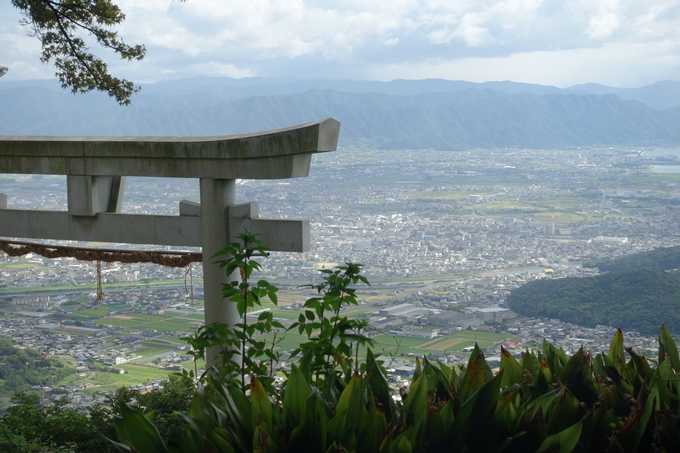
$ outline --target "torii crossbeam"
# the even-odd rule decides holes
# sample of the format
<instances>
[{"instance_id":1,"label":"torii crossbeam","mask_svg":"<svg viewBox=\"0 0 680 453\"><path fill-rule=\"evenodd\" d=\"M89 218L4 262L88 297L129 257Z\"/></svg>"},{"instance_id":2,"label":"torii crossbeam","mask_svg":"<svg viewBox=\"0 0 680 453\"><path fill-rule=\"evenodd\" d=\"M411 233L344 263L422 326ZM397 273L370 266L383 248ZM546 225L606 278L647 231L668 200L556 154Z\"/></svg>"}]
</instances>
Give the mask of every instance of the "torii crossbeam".
<instances>
[{"instance_id":1,"label":"torii crossbeam","mask_svg":"<svg viewBox=\"0 0 680 453\"><path fill-rule=\"evenodd\" d=\"M7 196L0 193L0 236L39 239L73 240L202 247L203 260L206 324L217 322L238 323L237 305L223 301L221 288L226 279L223 270L210 258L245 228L254 233L261 233L266 246L273 251L304 252L309 250L309 220L260 220L256 202L236 205L235 179L282 179L308 176L312 154L336 150L340 126L338 120L328 119L284 129L251 134L209 137L80 137L0 136L0 173L67 175L68 211L7 210ZM200 178L200 203L181 201L179 216L136 215L120 213L126 176Z\"/></svg>"}]
</instances>

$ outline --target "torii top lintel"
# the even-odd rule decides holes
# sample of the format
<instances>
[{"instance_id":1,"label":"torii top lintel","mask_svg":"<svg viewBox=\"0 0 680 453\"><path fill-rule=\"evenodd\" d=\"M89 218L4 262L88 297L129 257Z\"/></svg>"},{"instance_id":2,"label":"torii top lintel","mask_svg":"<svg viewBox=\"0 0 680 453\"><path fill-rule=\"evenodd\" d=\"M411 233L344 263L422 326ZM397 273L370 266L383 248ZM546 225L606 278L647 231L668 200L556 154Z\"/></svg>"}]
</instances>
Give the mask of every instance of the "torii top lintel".
<instances>
[{"instance_id":1,"label":"torii top lintel","mask_svg":"<svg viewBox=\"0 0 680 453\"><path fill-rule=\"evenodd\" d=\"M17 136L0 136L0 173L105 176L143 176L195 178L244 179L277 179L308 176L312 154L336 150L340 123L331 117L323 120L283 129L256 133L225 136L199 137L161 136L107 137Z\"/></svg>"}]
</instances>

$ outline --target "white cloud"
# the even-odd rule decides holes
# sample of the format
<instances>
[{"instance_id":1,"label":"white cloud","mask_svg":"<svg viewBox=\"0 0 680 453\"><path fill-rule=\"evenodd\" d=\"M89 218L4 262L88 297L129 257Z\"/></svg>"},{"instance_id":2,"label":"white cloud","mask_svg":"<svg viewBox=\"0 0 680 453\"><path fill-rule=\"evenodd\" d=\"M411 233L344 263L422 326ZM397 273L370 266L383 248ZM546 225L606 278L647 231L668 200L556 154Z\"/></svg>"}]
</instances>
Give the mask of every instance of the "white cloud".
<instances>
[{"instance_id":1,"label":"white cloud","mask_svg":"<svg viewBox=\"0 0 680 453\"><path fill-rule=\"evenodd\" d=\"M110 67L124 77L147 81L156 79L220 74L236 77L247 75L288 75L334 77L387 77L394 71L394 77L433 77L499 79L567 84L585 79L603 83L680 77L677 67L678 47L667 43L680 42L680 6L676 0L646 0L642 2L610 0L336 0L253 0L246 2L215 0L192 0L185 2L166 0L117 0L128 19L118 30L128 43L145 43L148 50L146 60L132 64L109 58ZM0 7L0 64L8 65L14 78L49 77L53 69L39 63L40 45L17 25L20 16L17 10L4 2ZM623 77L615 68L625 68L631 75ZM621 54L607 55L613 49L628 49Z\"/></svg>"},{"instance_id":2,"label":"white cloud","mask_svg":"<svg viewBox=\"0 0 680 453\"><path fill-rule=\"evenodd\" d=\"M509 80L552 85L563 87L594 81L614 86L625 87L643 86L659 80L678 79L680 72L680 42L668 41L658 43L652 46L635 44L607 44L600 48L578 49L559 51L542 51L513 54L509 56L488 58L434 59L412 64L407 63L373 67L366 71L365 77L380 80L391 80L397 78L416 79L431 77L479 82Z\"/></svg>"},{"instance_id":3,"label":"white cloud","mask_svg":"<svg viewBox=\"0 0 680 453\"><path fill-rule=\"evenodd\" d=\"M595 15L590 18L588 28L583 32L594 39L600 39L610 37L619 26L619 20L616 13L602 9Z\"/></svg>"}]
</instances>

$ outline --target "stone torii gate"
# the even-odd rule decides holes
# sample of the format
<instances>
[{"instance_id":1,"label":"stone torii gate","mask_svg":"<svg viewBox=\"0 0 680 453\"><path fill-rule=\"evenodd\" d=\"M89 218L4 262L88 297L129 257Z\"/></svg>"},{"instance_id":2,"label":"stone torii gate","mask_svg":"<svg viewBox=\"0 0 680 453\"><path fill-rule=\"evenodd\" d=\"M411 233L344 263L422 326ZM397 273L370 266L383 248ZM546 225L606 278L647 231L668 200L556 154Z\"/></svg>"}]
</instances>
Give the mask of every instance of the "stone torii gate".
<instances>
[{"instance_id":1,"label":"stone torii gate","mask_svg":"<svg viewBox=\"0 0 680 453\"><path fill-rule=\"evenodd\" d=\"M0 173L66 175L68 211L7 210L7 195L0 193L0 236L39 239L71 240L202 247L203 260L206 324L217 322L233 324L239 321L235 304L225 302L221 294L222 283L227 283L224 271L211 258L245 228L252 232L262 234L265 246L274 251L305 252L309 250L309 220L272 220L259 218L257 202L236 204L236 179L282 179L308 176L312 154L336 150L340 123L332 118L284 129L252 134L210 137L74 137L0 136ZM200 178L200 203L183 200L180 204L178 216L120 214L126 176Z\"/></svg>"}]
</instances>

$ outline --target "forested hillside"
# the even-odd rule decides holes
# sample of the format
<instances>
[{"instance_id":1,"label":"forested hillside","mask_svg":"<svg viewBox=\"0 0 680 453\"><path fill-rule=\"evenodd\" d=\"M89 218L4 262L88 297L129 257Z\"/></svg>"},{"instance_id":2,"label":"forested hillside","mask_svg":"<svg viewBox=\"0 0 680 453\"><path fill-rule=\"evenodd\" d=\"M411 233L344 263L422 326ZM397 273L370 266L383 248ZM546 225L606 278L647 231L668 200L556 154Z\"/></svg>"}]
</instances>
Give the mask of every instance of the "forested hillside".
<instances>
[{"instance_id":1,"label":"forested hillside","mask_svg":"<svg viewBox=\"0 0 680 453\"><path fill-rule=\"evenodd\" d=\"M13 339L6 337L0 337L0 395L10 395L14 392L24 390L30 390L33 385L47 386L55 384L73 371L58 360L50 357L44 357L38 352L32 349L18 349L13 346Z\"/></svg>"},{"instance_id":2,"label":"forested hillside","mask_svg":"<svg viewBox=\"0 0 680 453\"><path fill-rule=\"evenodd\" d=\"M680 332L680 277L657 268L648 268L621 272L613 272L593 277L537 280L526 284L512 291L507 300L509 307L514 311L526 316L557 318L563 321L591 327L598 325L606 325L630 330L635 329L646 334L653 333L660 324L665 323L670 330L676 332Z\"/></svg>"},{"instance_id":3,"label":"forested hillside","mask_svg":"<svg viewBox=\"0 0 680 453\"><path fill-rule=\"evenodd\" d=\"M674 246L655 249L651 251L610 259L599 261L584 262L582 267L597 268L602 272L622 271L653 267L664 270L668 270L680 268L680 246Z\"/></svg>"}]
</instances>

